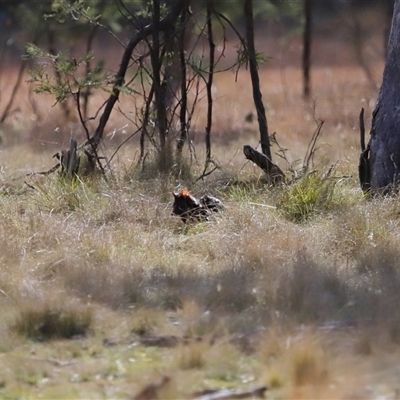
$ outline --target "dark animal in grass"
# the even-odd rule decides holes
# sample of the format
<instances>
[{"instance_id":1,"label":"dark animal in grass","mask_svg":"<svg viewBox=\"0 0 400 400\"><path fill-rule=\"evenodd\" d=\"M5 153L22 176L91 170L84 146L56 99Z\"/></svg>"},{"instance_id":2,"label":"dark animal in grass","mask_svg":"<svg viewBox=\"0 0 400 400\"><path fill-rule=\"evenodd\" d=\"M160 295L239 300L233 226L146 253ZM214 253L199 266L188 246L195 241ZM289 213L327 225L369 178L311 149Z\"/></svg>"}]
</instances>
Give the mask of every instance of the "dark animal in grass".
<instances>
[{"instance_id":1,"label":"dark animal in grass","mask_svg":"<svg viewBox=\"0 0 400 400\"><path fill-rule=\"evenodd\" d=\"M173 209L172 213L178 216L180 216L183 222L192 221L207 220L209 215L213 212L223 211L224 207L221 201L215 197L208 194L201 197L197 199L188 192L189 191L185 189L178 193L173 193L174 199Z\"/></svg>"}]
</instances>

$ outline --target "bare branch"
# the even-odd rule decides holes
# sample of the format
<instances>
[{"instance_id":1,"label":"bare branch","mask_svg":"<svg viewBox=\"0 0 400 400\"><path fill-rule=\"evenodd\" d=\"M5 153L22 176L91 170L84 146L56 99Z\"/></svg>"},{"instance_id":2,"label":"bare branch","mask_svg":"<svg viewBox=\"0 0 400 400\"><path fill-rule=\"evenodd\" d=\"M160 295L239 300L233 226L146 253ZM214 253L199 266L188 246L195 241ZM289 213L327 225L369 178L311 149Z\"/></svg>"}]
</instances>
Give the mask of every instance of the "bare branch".
<instances>
[{"instance_id":1,"label":"bare branch","mask_svg":"<svg viewBox=\"0 0 400 400\"><path fill-rule=\"evenodd\" d=\"M118 72L117 72L111 94L107 101L105 109L100 118L99 124L94 134L89 140L97 147L103 136L104 130L115 104L118 100L121 88L123 86L124 80L131 57L134 50L139 43L144 40L154 32L154 24L149 24L141 30L137 32L129 42L124 51ZM160 32L170 28L171 24L174 24L182 9L184 1L179 1L175 3L170 12L164 19L160 21L159 26Z\"/></svg>"}]
</instances>

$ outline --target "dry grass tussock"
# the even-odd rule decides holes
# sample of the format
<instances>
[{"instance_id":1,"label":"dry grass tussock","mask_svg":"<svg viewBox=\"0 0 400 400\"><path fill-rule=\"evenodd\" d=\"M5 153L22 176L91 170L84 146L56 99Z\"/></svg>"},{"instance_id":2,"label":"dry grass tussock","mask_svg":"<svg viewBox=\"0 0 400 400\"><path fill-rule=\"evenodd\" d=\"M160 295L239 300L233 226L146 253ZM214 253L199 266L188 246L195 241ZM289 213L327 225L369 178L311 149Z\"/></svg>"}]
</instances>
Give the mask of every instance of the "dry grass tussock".
<instances>
[{"instance_id":1,"label":"dry grass tussock","mask_svg":"<svg viewBox=\"0 0 400 400\"><path fill-rule=\"evenodd\" d=\"M243 120L252 109L251 99L233 93L247 93L248 78L241 74L234 90L230 73L216 77L214 158L222 168L203 181L194 182L201 170L202 151L198 145L197 160L191 166L191 175L157 177L150 169L136 170L136 144L125 146L111 164L114 174L107 183L100 179L66 182L54 176L13 179L27 172L49 168L54 148L43 144L54 139L53 108L40 126L28 122L32 145L16 145L7 139L7 127L3 127L2 168L0 172L0 302L3 312L0 318L0 398L40 397L45 398L130 398L147 384L161 382L166 374L172 379L158 390L159 398L184 398L196 391L213 388L248 389L267 384L272 397L293 398L356 398L395 397L400 389L396 372L400 348L400 235L400 207L397 197L365 200L359 191L356 177L358 112L361 104L370 111L376 95L356 67L321 68L314 72L316 107L300 101L300 73L296 69L283 71L263 70L265 96L271 125L292 163L303 156L315 126L313 116L326 120L314 171L291 183L270 189L256 168L243 160L241 145L257 143L256 126ZM185 225L172 214L172 192L187 186L196 196L208 192L221 198L227 210L203 222ZM117 118L111 122L110 131L126 124ZM201 112L195 119L197 128L205 126ZM102 151L113 153L112 140ZM23 136L19 129L17 112L14 127ZM327 177L330 164L339 161ZM288 167L283 160L278 160L285 171ZM73 130L73 124L61 130ZM193 140L200 143L199 133Z\"/></svg>"}]
</instances>

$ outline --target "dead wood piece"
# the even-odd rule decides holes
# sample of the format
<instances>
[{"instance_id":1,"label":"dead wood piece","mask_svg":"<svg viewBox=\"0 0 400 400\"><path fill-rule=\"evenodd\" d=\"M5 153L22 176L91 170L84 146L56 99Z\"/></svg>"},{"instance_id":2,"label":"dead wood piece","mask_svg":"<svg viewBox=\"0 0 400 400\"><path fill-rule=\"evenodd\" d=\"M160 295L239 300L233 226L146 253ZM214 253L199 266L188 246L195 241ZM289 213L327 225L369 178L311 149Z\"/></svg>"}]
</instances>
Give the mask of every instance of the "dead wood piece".
<instances>
[{"instance_id":1,"label":"dead wood piece","mask_svg":"<svg viewBox=\"0 0 400 400\"><path fill-rule=\"evenodd\" d=\"M211 400L234 399L259 398L264 398L264 395L267 390L267 386L263 386L249 391L238 391L225 389L221 390L207 390L200 392L195 393L193 398L200 400Z\"/></svg>"},{"instance_id":2,"label":"dead wood piece","mask_svg":"<svg viewBox=\"0 0 400 400\"><path fill-rule=\"evenodd\" d=\"M53 156L59 160L60 164L60 175L66 177L71 177L75 176L78 172L79 166L79 157L77 153L77 141L71 138L70 143L70 148L67 150L62 150L61 152L57 153Z\"/></svg>"},{"instance_id":3,"label":"dead wood piece","mask_svg":"<svg viewBox=\"0 0 400 400\"><path fill-rule=\"evenodd\" d=\"M30 357L31 360L42 362L47 362L57 367L61 367L73 365L77 363L77 361L71 360L69 361L59 360L52 358L31 357Z\"/></svg>"},{"instance_id":4,"label":"dead wood piece","mask_svg":"<svg viewBox=\"0 0 400 400\"><path fill-rule=\"evenodd\" d=\"M126 342L127 341L114 338L107 338L103 339L103 346L107 347L111 347L123 344L126 344Z\"/></svg>"},{"instance_id":5,"label":"dead wood piece","mask_svg":"<svg viewBox=\"0 0 400 400\"><path fill-rule=\"evenodd\" d=\"M154 400L159 398L159 390L165 387L171 380L171 378L167 376L164 376L159 383L153 383L146 386L135 396L134 395L133 400Z\"/></svg>"},{"instance_id":6,"label":"dead wood piece","mask_svg":"<svg viewBox=\"0 0 400 400\"><path fill-rule=\"evenodd\" d=\"M342 330L346 329L350 329L368 326L371 326L374 322L375 321L371 318L365 318L361 319L357 319L337 320L329 321L322 324L318 326L318 329L325 331Z\"/></svg>"},{"instance_id":7,"label":"dead wood piece","mask_svg":"<svg viewBox=\"0 0 400 400\"><path fill-rule=\"evenodd\" d=\"M113 338L105 338L103 341L103 345L106 347L111 347L121 345L128 345L137 344L142 345L148 347L174 347L180 344L187 344L195 342L200 342L204 339L201 337L180 337L171 335L161 336L135 336L121 339Z\"/></svg>"},{"instance_id":8,"label":"dead wood piece","mask_svg":"<svg viewBox=\"0 0 400 400\"><path fill-rule=\"evenodd\" d=\"M283 171L266 156L249 145L245 145L243 148L243 152L246 158L253 162L264 171L267 175L269 180L273 183L278 183L283 181L285 177Z\"/></svg>"},{"instance_id":9,"label":"dead wood piece","mask_svg":"<svg viewBox=\"0 0 400 400\"><path fill-rule=\"evenodd\" d=\"M178 193L173 193L174 199L173 209L172 214L180 216L183 222L192 221L207 220L207 218L211 213L220 211L224 209L223 203L217 198L208 194L205 195L198 199L193 196L185 189Z\"/></svg>"},{"instance_id":10,"label":"dead wood piece","mask_svg":"<svg viewBox=\"0 0 400 400\"><path fill-rule=\"evenodd\" d=\"M79 167L79 158L77 154L77 141L73 139L71 139L70 144L70 148L69 153L64 161L67 163L66 168L67 166L66 170L67 174L71 176L76 173ZM62 166L65 168L65 165Z\"/></svg>"},{"instance_id":11,"label":"dead wood piece","mask_svg":"<svg viewBox=\"0 0 400 400\"><path fill-rule=\"evenodd\" d=\"M93 156L90 151L86 149L85 145L81 146L78 149L77 141L71 138L70 144L70 148L57 153L52 157L59 159L60 175L64 177L87 176L91 175L95 171L96 165L96 156Z\"/></svg>"},{"instance_id":12,"label":"dead wood piece","mask_svg":"<svg viewBox=\"0 0 400 400\"><path fill-rule=\"evenodd\" d=\"M152 336L150 337L141 337L137 340L141 345L151 347L149 346L162 347L174 347L178 345L178 343L182 340L178 337L174 336Z\"/></svg>"}]
</instances>

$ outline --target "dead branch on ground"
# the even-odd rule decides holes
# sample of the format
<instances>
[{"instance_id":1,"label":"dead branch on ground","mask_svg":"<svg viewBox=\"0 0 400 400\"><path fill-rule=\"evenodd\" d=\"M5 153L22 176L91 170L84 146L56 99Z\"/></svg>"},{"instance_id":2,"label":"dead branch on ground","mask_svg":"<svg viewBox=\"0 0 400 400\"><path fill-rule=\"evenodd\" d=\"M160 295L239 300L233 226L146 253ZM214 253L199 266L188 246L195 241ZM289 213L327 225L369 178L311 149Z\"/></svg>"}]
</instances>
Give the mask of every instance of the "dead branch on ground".
<instances>
[{"instance_id":1,"label":"dead branch on ground","mask_svg":"<svg viewBox=\"0 0 400 400\"><path fill-rule=\"evenodd\" d=\"M265 172L267 176L271 183L278 183L284 181L285 175L281 169L275 164L265 155L255 149L251 145L246 145L243 147L243 151L246 158L253 162Z\"/></svg>"},{"instance_id":2,"label":"dead branch on ground","mask_svg":"<svg viewBox=\"0 0 400 400\"><path fill-rule=\"evenodd\" d=\"M268 390L267 386L262 386L255 389L246 391L239 391L226 389L218 390L213 390L207 389L201 392L195 393L193 398L200 400L211 400L234 399L259 398L264 398L264 393Z\"/></svg>"}]
</instances>

